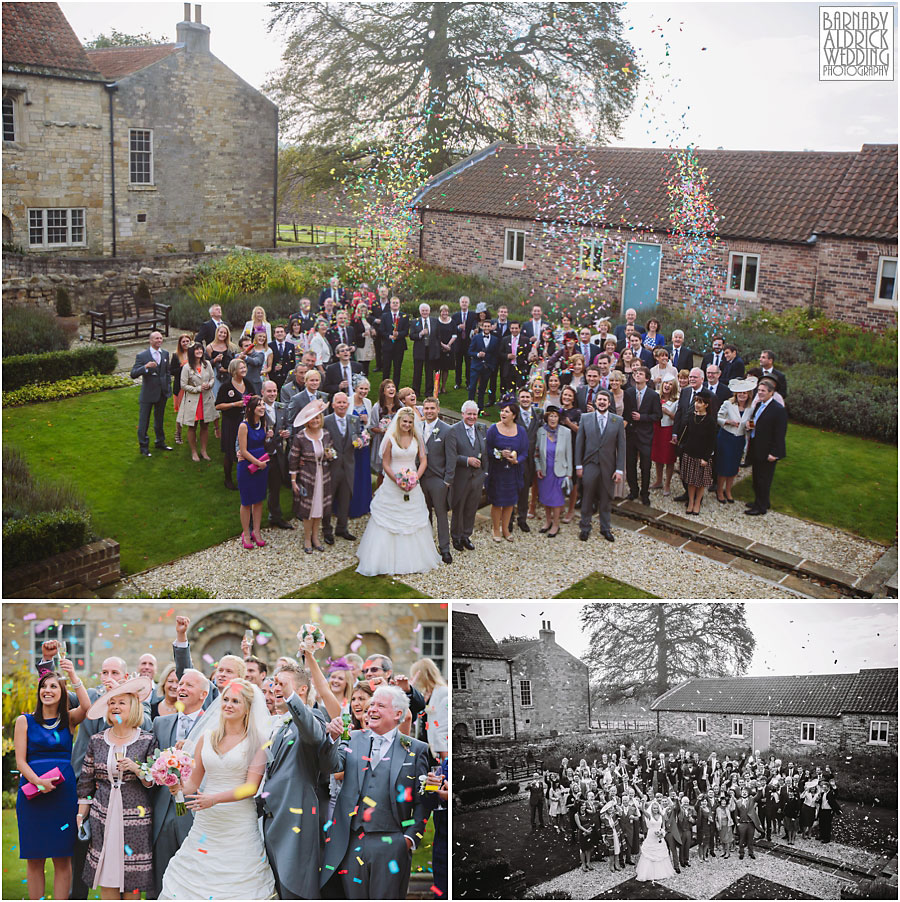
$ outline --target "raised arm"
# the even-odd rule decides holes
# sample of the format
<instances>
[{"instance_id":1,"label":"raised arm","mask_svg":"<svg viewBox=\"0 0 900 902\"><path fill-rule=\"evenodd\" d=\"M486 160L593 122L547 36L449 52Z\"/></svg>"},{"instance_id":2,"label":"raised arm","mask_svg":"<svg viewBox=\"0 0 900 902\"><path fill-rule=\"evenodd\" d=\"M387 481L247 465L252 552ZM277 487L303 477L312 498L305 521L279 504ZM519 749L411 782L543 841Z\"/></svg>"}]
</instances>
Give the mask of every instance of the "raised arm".
<instances>
[{"instance_id":1,"label":"raised arm","mask_svg":"<svg viewBox=\"0 0 900 902\"><path fill-rule=\"evenodd\" d=\"M79 705L75 709L70 708L68 716L70 727L74 727L81 723L85 718L91 703L88 693L83 683L76 675L74 666L71 660L67 658L60 662L60 668L67 676L72 687L75 691Z\"/></svg>"},{"instance_id":2,"label":"raised arm","mask_svg":"<svg viewBox=\"0 0 900 902\"><path fill-rule=\"evenodd\" d=\"M319 665L311 648L301 647L304 657L304 661L310 673L313 685L329 716L332 719L341 715L341 705L333 693Z\"/></svg>"},{"instance_id":3,"label":"raised arm","mask_svg":"<svg viewBox=\"0 0 900 902\"><path fill-rule=\"evenodd\" d=\"M176 641L173 646L173 651L176 676L180 680L184 670L193 668L189 644L187 638L187 632L190 622L190 618L183 615L177 615L175 619L176 629Z\"/></svg>"}]
</instances>

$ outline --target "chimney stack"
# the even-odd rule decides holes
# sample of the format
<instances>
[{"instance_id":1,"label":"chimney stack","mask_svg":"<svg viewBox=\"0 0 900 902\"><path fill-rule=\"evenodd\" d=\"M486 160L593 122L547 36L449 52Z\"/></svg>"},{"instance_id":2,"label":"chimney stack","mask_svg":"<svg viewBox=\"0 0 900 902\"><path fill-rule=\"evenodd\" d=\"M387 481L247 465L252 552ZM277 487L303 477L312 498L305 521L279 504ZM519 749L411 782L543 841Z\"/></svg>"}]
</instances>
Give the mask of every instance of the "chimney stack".
<instances>
[{"instance_id":1,"label":"chimney stack","mask_svg":"<svg viewBox=\"0 0 900 902\"><path fill-rule=\"evenodd\" d=\"M541 641L555 642L555 633L551 628L551 623L548 619L547 621L542 621L542 627L539 633L539 637Z\"/></svg>"},{"instance_id":2,"label":"chimney stack","mask_svg":"<svg viewBox=\"0 0 900 902\"><path fill-rule=\"evenodd\" d=\"M194 5L194 22L191 21L191 3L184 3L184 21L176 24L176 40L178 44L182 44L187 52L210 52L210 29L201 23L201 5Z\"/></svg>"}]
</instances>

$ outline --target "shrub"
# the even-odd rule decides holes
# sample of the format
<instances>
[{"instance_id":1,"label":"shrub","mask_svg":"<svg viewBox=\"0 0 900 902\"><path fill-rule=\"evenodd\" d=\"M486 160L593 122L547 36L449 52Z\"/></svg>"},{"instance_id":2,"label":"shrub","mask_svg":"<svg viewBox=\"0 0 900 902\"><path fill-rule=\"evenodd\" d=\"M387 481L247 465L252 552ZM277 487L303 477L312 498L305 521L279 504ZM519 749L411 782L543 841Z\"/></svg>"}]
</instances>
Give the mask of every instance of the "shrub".
<instances>
[{"instance_id":1,"label":"shrub","mask_svg":"<svg viewBox=\"0 0 900 902\"><path fill-rule=\"evenodd\" d=\"M42 354L30 354L5 358L3 366L3 387L7 392L35 382L52 382L88 373L108 374L115 371L117 364L117 353L115 347L90 345L72 350L54 351Z\"/></svg>"},{"instance_id":2,"label":"shrub","mask_svg":"<svg viewBox=\"0 0 900 902\"><path fill-rule=\"evenodd\" d=\"M25 404L56 400L133 385L132 379L124 375L96 375L92 374L72 377L51 383L41 383L25 386L13 391L3 392L2 407L21 406Z\"/></svg>"},{"instance_id":3,"label":"shrub","mask_svg":"<svg viewBox=\"0 0 900 902\"><path fill-rule=\"evenodd\" d=\"M519 783L515 781L497 783L497 785L485 785L456 790L455 795L463 805L468 805L476 802L503 796L514 797L520 790Z\"/></svg>"},{"instance_id":4,"label":"shrub","mask_svg":"<svg viewBox=\"0 0 900 902\"><path fill-rule=\"evenodd\" d=\"M92 540L90 514L81 510L66 509L58 511L43 512L5 522L3 526L3 570L42 560L59 553L83 546Z\"/></svg>"},{"instance_id":5,"label":"shrub","mask_svg":"<svg viewBox=\"0 0 900 902\"><path fill-rule=\"evenodd\" d=\"M173 589L163 589L156 593L142 591L121 596L125 598L146 599L180 599L203 598L217 598L216 593L199 587L187 585L181 585Z\"/></svg>"},{"instance_id":6,"label":"shrub","mask_svg":"<svg viewBox=\"0 0 900 902\"><path fill-rule=\"evenodd\" d=\"M69 294L66 288L62 286L57 286L55 301L57 315L61 317L69 317L73 315L72 302Z\"/></svg>"},{"instance_id":7,"label":"shrub","mask_svg":"<svg viewBox=\"0 0 900 902\"><path fill-rule=\"evenodd\" d=\"M513 894L510 887L512 871L509 861L497 849L485 847L484 838L473 830L464 828L458 832L454 832L453 879L453 898L510 898ZM491 836L491 845L496 837Z\"/></svg>"},{"instance_id":8,"label":"shrub","mask_svg":"<svg viewBox=\"0 0 900 902\"><path fill-rule=\"evenodd\" d=\"M3 790L2 795L2 808L5 810L15 808L18 794L18 790ZM8 769L6 766L7 763L4 757L4 779L7 770L15 771L15 758L12 754ZM10 775L18 783L18 774L11 774Z\"/></svg>"},{"instance_id":9,"label":"shrub","mask_svg":"<svg viewBox=\"0 0 900 902\"><path fill-rule=\"evenodd\" d=\"M69 338L65 330L52 313L32 307L25 307L7 304L2 307L3 341L2 353L4 357L63 350L69 348Z\"/></svg>"},{"instance_id":10,"label":"shrub","mask_svg":"<svg viewBox=\"0 0 900 902\"><path fill-rule=\"evenodd\" d=\"M496 771L477 761L465 760L458 763L454 769L454 780L459 787L464 786L468 788L476 786L495 785L498 781L498 775Z\"/></svg>"},{"instance_id":11,"label":"shrub","mask_svg":"<svg viewBox=\"0 0 900 902\"><path fill-rule=\"evenodd\" d=\"M3 520L22 517L38 512L68 509L83 510L87 507L74 488L68 483L56 482L35 478L30 471L24 458L18 450L6 444L2 448Z\"/></svg>"},{"instance_id":12,"label":"shrub","mask_svg":"<svg viewBox=\"0 0 900 902\"><path fill-rule=\"evenodd\" d=\"M11 673L4 676L3 685L2 723L3 733L3 772L2 783L3 795L2 808L15 807L19 776L17 772L13 743L14 727L17 717L24 713L34 711L37 700L37 682L36 673L23 663Z\"/></svg>"}]
</instances>

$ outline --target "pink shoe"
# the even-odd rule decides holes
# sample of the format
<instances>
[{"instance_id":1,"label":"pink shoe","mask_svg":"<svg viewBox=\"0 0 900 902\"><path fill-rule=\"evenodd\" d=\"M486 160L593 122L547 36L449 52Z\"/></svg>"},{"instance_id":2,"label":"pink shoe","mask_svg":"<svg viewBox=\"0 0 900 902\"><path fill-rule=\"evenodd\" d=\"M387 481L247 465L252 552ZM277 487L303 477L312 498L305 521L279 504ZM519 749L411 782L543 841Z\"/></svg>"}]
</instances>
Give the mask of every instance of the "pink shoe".
<instances>
[{"instance_id":1,"label":"pink shoe","mask_svg":"<svg viewBox=\"0 0 900 902\"><path fill-rule=\"evenodd\" d=\"M258 537L257 533L251 533L251 537L258 547L264 547L267 543L266 541Z\"/></svg>"},{"instance_id":2,"label":"pink shoe","mask_svg":"<svg viewBox=\"0 0 900 902\"><path fill-rule=\"evenodd\" d=\"M241 541L243 548L252 550L255 547L252 542L246 539L244 534L242 532L241 537Z\"/></svg>"}]
</instances>

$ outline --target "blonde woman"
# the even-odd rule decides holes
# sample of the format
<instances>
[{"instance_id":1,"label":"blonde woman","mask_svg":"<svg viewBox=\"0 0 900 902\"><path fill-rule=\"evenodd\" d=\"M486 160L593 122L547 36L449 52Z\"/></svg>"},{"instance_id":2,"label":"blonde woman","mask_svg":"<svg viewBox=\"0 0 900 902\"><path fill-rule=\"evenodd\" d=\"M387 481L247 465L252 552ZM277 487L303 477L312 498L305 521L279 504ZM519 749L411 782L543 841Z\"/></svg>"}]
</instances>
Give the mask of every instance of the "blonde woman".
<instances>
[{"instance_id":1,"label":"blonde woman","mask_svg":"<svg viewBox=\"0 0 900 902\"><path fill-rule=\"evenodd\" d=\"M260 369L260 387L268 379L272 367L273 353L266 338L266 333L260 328L256 326L253 337L252 351L263 354L264 361Z\"/></svg>"},{"instance_id":2,"label":"blonde woman","mask_svg":"<svg viewBox=\"0 0 900 902\"><path fill-rule=\"evenodd\" d=\"M265 329L266 335L266 345L272 341L272 329L266 318L266 314L263 306L257 306L252 309L251 319L246 322L243 330L242 335L252 339L257 326Z\"/></svg>"},{"instance_id":3,"label":"blonde woman","mask_svg":"<svg viewBox=\"0 0 900 902\"><path fill-rule=\"evenodd\" d=\"M368 376L370 363L375 357L375 342L377 338L377 330L375 324L370 320L371 316L368 305L364 300L357 304L352 325L356 349L355 354L356 359L361 365L363 374Z\"/></svg>"},{"instance_id":4,"label":"blonde woman","mask_svg":"<svg viewBox=\"0 0 900 902\"><path fill-rule=\"evenodd\" d=\"M329 323L325 318L319 318L316 323L315 330L310 339L309 344L309 351L316 355L316 366L323 372L326 365L331 361L332 355L332 350L326 336L329 329Z\"/></svg>"},{"instance_id":5,"label":"blonde woman","mask_svg":"<svg viewBox=\"0 0 900 902\"><path fill-rule=\"evenodd\" d=\"M669 496L672 477L677 456L677 446L671 442L674 420L677 409L679 394L677 375L673 366L661 379L659 392L662 410L662 419L654 424L654 431L651 449L651 461L656 464L656 482L648 488L652 489L663 489L664 496ZM665 353L664 349L657 348L657 352L661 351ZM662 481L665 473L665 482Z\"/></svg>"},{"instance_id":6,"label":"blonde woman","mask_svg":"<svg viewBox=\"0 0 900 902\"><path fill-rule=\"evenodd\" d=\"M174 662L170 662L163 670L158 677L158 686L162 696L151 703L150 708L151 720L155 720L156 716L164 716L177 713L177 690L179 681Z\"/></svg>"},{"instance_id":7,"label":"blonde woman","mask_svg":"<svg viewBox=\"0 0 900 902\"><path fill-rule=\"evenodd\" d=\"M411 667L411 682L422 694L426 703L424 715L426 738L432 753L439 762L447 757L449 749L448 742L449 720L449 698L447 684L433 660L429 658L420 658Z\"/></svg>"}]
</instances>

